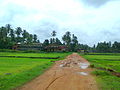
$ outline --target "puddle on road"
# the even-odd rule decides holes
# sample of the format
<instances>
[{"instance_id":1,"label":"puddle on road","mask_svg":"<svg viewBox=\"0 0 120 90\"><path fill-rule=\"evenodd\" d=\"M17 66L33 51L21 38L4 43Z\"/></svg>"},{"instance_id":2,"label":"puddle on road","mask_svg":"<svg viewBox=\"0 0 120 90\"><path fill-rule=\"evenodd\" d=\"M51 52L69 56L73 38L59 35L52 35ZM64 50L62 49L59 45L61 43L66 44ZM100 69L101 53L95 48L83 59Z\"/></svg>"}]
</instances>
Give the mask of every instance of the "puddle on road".
<instances>
[{"instance_id":1,"label":"puddle on road","mask_svg":"<svg viewBox=\"0 0 120 90\"><path fill-rule=\"evenodd\" d=\"M72 67L77 66L81 68L81 69L85 69L89 67L90 64L89 63L85 63L79 62L81 63L73 62L60 62L62 63L58 66L61 67Z\"/></svg>"},{"instance_id":2,"label":"puddle on road","mask_svg":"<svg viewBox=\"0 0 120 90\"><path fill-rule=\"evenodd\" d=\"M79 65L81 69L85 69L88 68L89 64L90 63L79 63Z\"/></svg>"},{"instance_id":3,"label":"puddle on road","mask_svg":"<svg viewBox=\"0 0 120 90\"><path fill-rule=\"evenodd\" d=\"M85 72L77 72L78 74L86 76L89 74Z\"/></svg>"},{"instance_id":4,"label":"puddle on road","mask_svg":"<svg viewBox=\"0 0 120 90\"><path fill-rule=\"evenodd\" d=\"M65 65L62 64L60 65L59 66L59 67L63 67Z\"/></svg>"}]
</instances>

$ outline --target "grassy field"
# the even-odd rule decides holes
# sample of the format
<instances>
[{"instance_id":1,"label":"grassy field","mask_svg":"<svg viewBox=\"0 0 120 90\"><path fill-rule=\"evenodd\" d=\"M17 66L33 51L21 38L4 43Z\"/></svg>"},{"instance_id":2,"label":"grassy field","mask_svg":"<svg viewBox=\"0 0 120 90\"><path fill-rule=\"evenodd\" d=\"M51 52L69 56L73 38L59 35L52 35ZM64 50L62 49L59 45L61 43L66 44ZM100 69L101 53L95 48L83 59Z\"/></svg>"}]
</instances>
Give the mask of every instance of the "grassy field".
<instances>
[{"instance_id":1,"label":"grassy field","mask_svg":"<svg viewBox=\"0 0 120 90\"><path fill-rule=\"evenodd\" d=\"M29 53L15 52L10 53L12 52L0 52L0 56L19 56L32 57L60 57L61 58L67 55L69 54L67 53Z\"/></svg>"},{"instance_id":2,"label":"grassy field","mask_svg":"<svg viewBox=\"0 0 120 90\"><path fill-rule=\"evenodd\" d=\"M8 57L10 58L6 57L0 57L0 90L9 90L22 85L27 82L39 75L41 74L48 68L54 63L52 61L51 63L51 59L39 59L23 58L16 58ZM30 56L35 57L61 57L58 59L54 59L54 61L61 59L62 59L69 54L71 53L18 53L12 52L14 53L6 52L0 52L0 56L21 56L32 57Z\"/></svg>"},{"instance_id":3,"label":"grassy field","mask_svg":"<svg viewBox=\"0 0 120 90\"><path fill-rule=\"evenodd\" d=\"M109 69L111 70L115 70L113 71L120 73L120 54L118 53L116 54L106 53L107 54L103 53L99 54L101 53L93 53L91 54L82 56L91 62L91 66L95 66L93 67L96 68L94 72L92 73L96 75L96 79L100 88L100 90L120 90L120 77L118 77L114 75L109 71L105 71Z\"/></svg>"}]
</instances>

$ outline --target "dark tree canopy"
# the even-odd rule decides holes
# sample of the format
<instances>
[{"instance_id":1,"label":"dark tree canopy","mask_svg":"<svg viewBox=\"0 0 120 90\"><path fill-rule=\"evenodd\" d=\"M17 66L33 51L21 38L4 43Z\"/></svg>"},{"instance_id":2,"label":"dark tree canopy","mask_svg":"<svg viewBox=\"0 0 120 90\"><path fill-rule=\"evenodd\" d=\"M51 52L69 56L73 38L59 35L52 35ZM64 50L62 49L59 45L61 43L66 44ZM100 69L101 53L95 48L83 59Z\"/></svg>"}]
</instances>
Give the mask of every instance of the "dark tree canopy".
<instances>
[{"instance_id":1,"label":"dark tree canopy","mask_svg":"<svg viewBox=\"0 0 120 90\"><path fill-rule=\"evenodd\" d=\"M87 44L83 45L85 44L80 44L78 41L78 37L70 32L68 30L62 37L62 41L64 42L61 42L61 40L59 38L55 37L57 32L56 31L52 31L51 35L53 36L49 39L45 39L45 41L43 43L43 47L45 47L51 44L56 45L66 45L68 48L68 50L73 52L74 51L82 50L94 52L103 53L120 53L120 42L115 41L114 43L103 41L105 42L100 42L96 45L92 46L94 47L89 47ZM7 25L0 27L0 49L9 49L15 44L19 44L17 43L23 44L27 44L40 43L39 39L38 41L38 36L35 34L31 34L26 31L28 30L25 30L20 27L14 28L16 29L11 28L11 26L12 25L8 24Z\"/></svg>"},{"instance_id":2,"label":"dark tree canopy","mask_svg":"<svg viewBox=\"0 0 120 90\"><path fill-rule=\"evenodd\" d=\"M67 45L70 45L71 41L71 34L68 30L65 34L65 36L64 34L62 38L63 42Z\"/></svg>"},{"instance_id":3,"label":"dark tree canopy","mask_svg":"<svg viewBox=\"0 0 120 90\"><path fill-rule=\"evenodd\" d=\"M54 37L56 36L56 31L54 31L50 34Z\"/></svg>"},{"instance_id":4,"label":"dark tree canopy","mask_svg":"<svg viewBox=\"0 0 120 90\"><path fill-rule=\"evenodd\" d=\"M30 34L25 30L21 30L23 29L21 27L17 27L16 29L11 28L11 26L12 25L8 24L4 27L5 26L0 27L0 49L7 49L11 48L14 44L21 43L22 44L27 43L25 44L30 43L38 43L39 42L37 38L37 36L35 33L34 35Z\"/></svg>"}]
</instances>

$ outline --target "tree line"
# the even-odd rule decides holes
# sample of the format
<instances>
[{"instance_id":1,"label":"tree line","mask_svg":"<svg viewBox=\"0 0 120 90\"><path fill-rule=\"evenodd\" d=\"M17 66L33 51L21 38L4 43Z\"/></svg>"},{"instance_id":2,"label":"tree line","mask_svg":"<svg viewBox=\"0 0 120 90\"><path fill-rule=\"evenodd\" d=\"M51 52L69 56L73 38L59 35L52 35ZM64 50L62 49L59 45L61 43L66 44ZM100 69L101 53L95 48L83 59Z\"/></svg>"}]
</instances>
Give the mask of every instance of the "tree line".
<instances>
[{"instance_id":1,"label":"tree line","mask_svg":"<svg viewBox=\"0 0 120 90\"><path fill-rule=\"evenodd\" d=\"M106 53L120 53L120 42L115 41L113 44L110 42L103 41L105 42L101 42L96 45L95 44L92 48L92 52Z\"/></svg>"},{"instance_id":2,"label":"tree line","mask_svg":"<svg viewBox=\"0 0 120 90\"><path fill-rule=\"evenodd\" d=\"M69 51L74 51L83 50L91 52L107 53L111 52L110 53L114 52L112 53L120 53L120 42L115 41L113 44L110 42L100 42L96 45L95 45L92 47L91 47L86 44L82 44L78 42L78 40L77 36L68 31L63 35L61 39L62 39L62 41L58 38L56 38L57 33L56 31L52 31L51 36L53 36L49 39L45 39L43 43L42 42L43 47L45 47L52 44L59 45L64 45L68 46ZM19 43L22 44L27 44L40 43L39 39L38 41L38 36L35 34L31 34L29 33L25 30L20 27L14 28L16 29L11 28L11 26L12 25L8 24L7 25L0 27L0 49L9 49L14 45Z\"/></svg>"},{"instance_id":3,"label":"tree line","mask_svg":"<svg viewBox=\"0 0 120 90\"><path fill-rule=\"evenodd\" d=\"M88 45L80 44L78 41L77 35L76 37L73 33L72 35L71 32L67 31L62 37L62 41L64 42L62 42L57 38L55 38L57 32L55 31L54 31L51 33L52 37L53 38L47 39L43 42L43 46L45 47L51 44L61 45L65 45L68 46L68 50L73 52L74 50L74 52L79 50L82 49L86 51L90 50L90 47Z\"/></svg>"},{"instance_id":4,"label":"tree line","mask_svg":"<svg viewBox=\"0 0 120 90\"><path fill-rule=\"evenodd\" d=\"M24 44L24 43L28 44L33 43L39 43L39 39L38 41L37 36L36 34L31 34L29 33L25 30L20 27L14 28L16 29L11 28L11 26L12 25L8 24L7 25L0 27L0 49L10 49L14 44L19 43Z\"/></svg>"},{"instance_id":5,"label":"tree line","mask_svg":"<svg viewBox=\"0 0 120 90\"><path fill-rule=\"evenodd\" d=\"M29 33L25 30L20 27L14 28L16 29L11 28L11 26L12 25L8 24L7 25L0 27L0 49L11 49L13 45L20 43L21 44L27 44L40 43L40 41L38 39L36 34L31 34ZM84 45L79 43L77 39L78 39L77 36L76 37L73 33L72 35L71 32L67 31L62 37L62 41L58 38L56 38L56 36L57 32L55 31L54 30L51 34L52 37L48 40L49 39L44 39L46 40L42 43L43 47L43 48L51 44L60 45L64 45L68 46L69 51L76 51L80 48L84 48L82 49L86 50L91 47L87 46L89 45Z\"/></svg>"}]
</instances>

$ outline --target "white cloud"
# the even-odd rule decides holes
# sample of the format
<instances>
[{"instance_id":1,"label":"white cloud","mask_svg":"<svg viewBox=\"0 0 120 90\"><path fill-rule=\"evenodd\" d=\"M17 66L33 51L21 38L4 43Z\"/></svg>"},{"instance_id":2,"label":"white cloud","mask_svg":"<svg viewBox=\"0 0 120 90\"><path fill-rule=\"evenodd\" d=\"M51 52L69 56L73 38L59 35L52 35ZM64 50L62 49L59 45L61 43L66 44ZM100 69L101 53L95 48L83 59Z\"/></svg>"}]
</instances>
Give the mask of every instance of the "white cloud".
<instances>
[{"instance_id":1,"label":"white cloud","mask_svg":"<svg viewBox=\"0 0 120 90\"><path fill-rule=\"evenodd\" d=\"M58 33L58 37L61 37L65 32L66 31L70 31L78 36L80 42L83 43L87 44L92 45L97 42L106 40L109 41L109 40L113 41L117 40L120 41L120 38L118 33L120 28L120 14L119 10L120 6L120 1L113 1L107 0L107 2L103 2L103 0L96 3L97 2L92 2L90 6L87 6L88 4L82 2L82 0L0 0L1 3L0 8L0 25L4 25L8 23L12 24L13 27L20 26L24 28L25 29L29 30L29 32L38 34L41 41L42 41L46 38L48 38L50 37L50 33L52 30L56 30ZM98 5L98 7L97 8L93 7L92 6L93 5Z\"/></svg>"}]
</instances>

